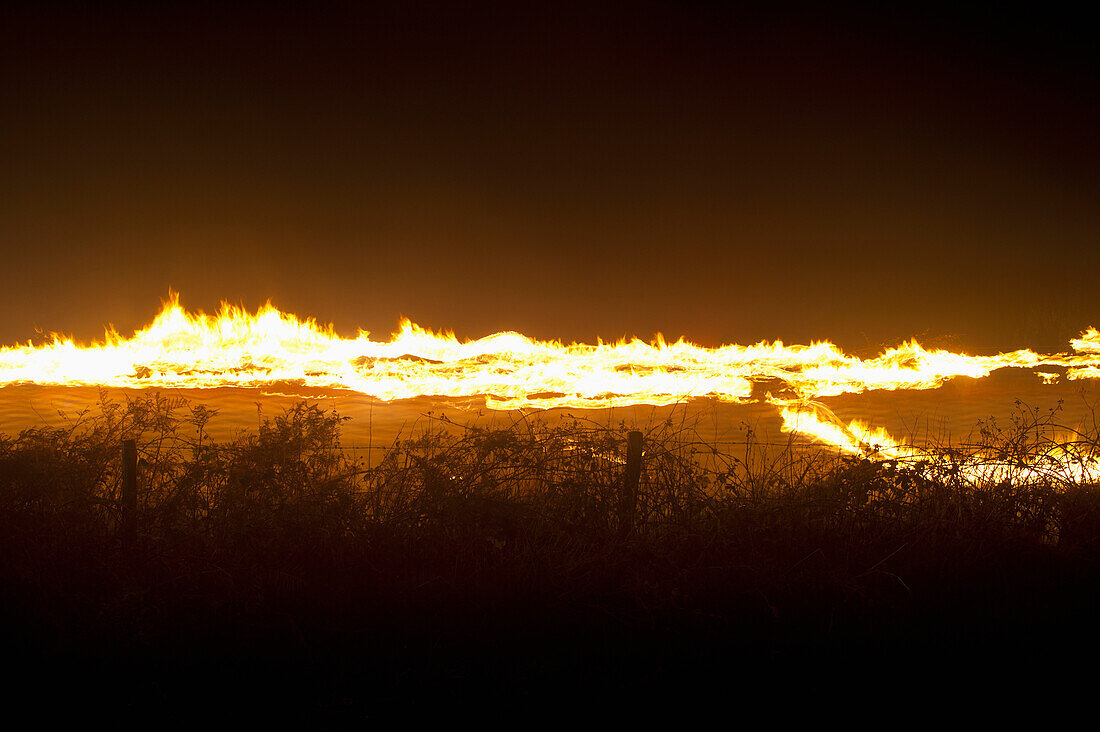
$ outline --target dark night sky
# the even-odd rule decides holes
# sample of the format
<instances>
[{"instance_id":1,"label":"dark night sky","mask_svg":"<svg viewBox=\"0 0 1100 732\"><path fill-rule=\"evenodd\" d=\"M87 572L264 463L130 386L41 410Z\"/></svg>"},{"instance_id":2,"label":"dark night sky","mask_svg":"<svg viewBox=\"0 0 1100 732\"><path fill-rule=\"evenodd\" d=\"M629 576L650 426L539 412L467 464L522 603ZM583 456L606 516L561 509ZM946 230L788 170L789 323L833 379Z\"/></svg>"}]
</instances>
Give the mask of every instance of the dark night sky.
<instances>
[{"instance_id":1,"label":"dark night sky","mask_svg":"<svg viewBox=\"0 0 1100 732\"><path fill-rule=\"evenodd\" d=\"M211 310L222 298L254 307L265 300L352 333L357 325L387 335L400 315L471 338L504 328L564 340L683 334L703 343L829 338L861 352L914 334L936 344L973 348L1058 347L1079 330L1100 322L1100 140L1100 90L1093 25L1066 13L1012 15L990 3L986 11L785 8L765 14L721 5L644 3L570 7L554 3L472 8L466 3L440 7L238 6L30 6L0 11L0 343L26 340L42 328L95 338L108 320L126 332L150 319L170 286L182 292L185 305Z\"/></svg>"}]
</instances>

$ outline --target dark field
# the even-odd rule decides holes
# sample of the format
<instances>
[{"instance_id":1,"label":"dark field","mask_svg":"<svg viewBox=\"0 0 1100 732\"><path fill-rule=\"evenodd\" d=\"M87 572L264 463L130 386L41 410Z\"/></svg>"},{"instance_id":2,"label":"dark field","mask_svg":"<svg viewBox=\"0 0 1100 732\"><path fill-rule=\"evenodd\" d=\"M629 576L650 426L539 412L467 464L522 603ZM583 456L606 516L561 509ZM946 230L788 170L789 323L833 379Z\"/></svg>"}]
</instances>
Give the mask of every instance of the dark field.
<instances>
[{"instance_id":1,"label":"dark field","mask_svg":"<svg viewBox=\"0 0 1100 732\"><path fill-rule=\"evenodd\" d=\"M826 699L860 706L990 693L1065 696L1093 680L1100 592L1100 494L1095 487L1046 478L1024 485L972 483L948 469L933 478L896 462L877 463L814 450L754 444L751 432L736 453L710 446L691 423L670 419L648 427L636 497L623 490L627 429L565 416L546 421L533 415L490 429L458 426L433 414L379 457L341 449L342 416L302 402L228 439L208 435L209 409L148 394L125 402L105 401L67 426L36 428L0 438L0 638L8 667L17 671L13 699L49 705L50 714L104 710L206 720L229 703L243 718L418 717L469 707L491 719L517 707L542 716L594 700L614 715ZM983 449L1023 457L1042 447L1055 413L985 431ZM139 494L134 511L123 511L120 442L137 439Z\"/></svg>"}]
</instances>

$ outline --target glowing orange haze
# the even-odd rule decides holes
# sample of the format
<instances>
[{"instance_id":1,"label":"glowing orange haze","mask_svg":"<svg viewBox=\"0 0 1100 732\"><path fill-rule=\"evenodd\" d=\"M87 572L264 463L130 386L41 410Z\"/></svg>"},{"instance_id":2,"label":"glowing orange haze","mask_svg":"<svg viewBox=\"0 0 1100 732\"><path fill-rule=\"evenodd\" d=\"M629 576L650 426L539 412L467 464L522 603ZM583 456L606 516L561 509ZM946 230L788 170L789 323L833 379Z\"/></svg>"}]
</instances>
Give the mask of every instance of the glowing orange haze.
<instances>
[{"instance_id":1,"label":"glowing orange haze","mask_svg":"<svg viewBox=\"0 0 1100 732\"><path fill-rule=\"evenodd\" d=\"M84 346L54 334L51 343L0 348L0 386L17 383L191 388L250 387L290 382L305 386L351 390L387 401L428 395L458 397L483 396L492 409L666 405L702 396L728 402L767 401L778 408L785 430L807 435L853 453L879 457L902 457L914 453L884 433L871 433L857 422L841 425L814 398L879 389L932 389L957 376L983 378L996 369L1055 367L1038 373L1044 380L1100 378L1100 332L1092 327L1071 342L1073 353L1043 356L1027 349L990 356L972 356L941 350L927 350L914 340L867 360L848 355L829 342L787 346L780 342L706 348L681 340L668 344L659 334L652 344L636 340L590 345L537 341L511 331L460 343L452 333L433 333L405 320L389 341L374 341L363 330L353 339L340 338L331 328L266 305L253 314L224 303L217 316L185 312L173 294L150 325L126 339L110 328L103 341Z\"/></svg>"}]
</instances>

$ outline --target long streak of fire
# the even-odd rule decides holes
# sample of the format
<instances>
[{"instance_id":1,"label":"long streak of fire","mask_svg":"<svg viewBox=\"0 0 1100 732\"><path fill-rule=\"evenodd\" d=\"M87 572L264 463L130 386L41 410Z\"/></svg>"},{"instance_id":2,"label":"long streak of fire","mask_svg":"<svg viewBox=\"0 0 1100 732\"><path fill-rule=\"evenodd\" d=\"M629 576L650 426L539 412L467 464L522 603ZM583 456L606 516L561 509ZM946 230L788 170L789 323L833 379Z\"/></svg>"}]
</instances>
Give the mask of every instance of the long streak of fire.
<instances>
[{"instance_id":1,"label":"long streak of fire","mask_svg":"<svg viewBox=\"0 0 1100 732\"><path fill-rule=\"evenodd\" d=\"M17 383L184 388L252 387L291 382L301 386L351 390L387 401L422 396L483 397L493 409L667 405L698 396L729 402L753 401L753 382L781 383L795 399L768 399L779 409L785 428L853 453L879 459L922 457L883 432L872 433L857 422L844 425L834 418L821 420L821 409L805 407L813 398L873 390L932 389L957 376L981 378L1000 368L1062 367L1067 379L1100 378L1100 331L1092 327L1071 342L1075 353L1042 355L1026 349L992 356L971 356L943 350L928 350L913 340L867 360L848 355L829 342L787 346L781 342L704 348L681 339L671 344L659 336L651 343L635 340L590 345L540 341L509 331L462 343L451 333L434 333L405 320L389 341L374 341L363 330L354 338L341 338L330 327L280 311L269 304L252 313L224 304L216 315L185 312L174 294L150 325L126 339L110 328L102 341L83 346L56 334L48 344L0 347L0 386ZM1058 377L1048 372L1038 372L1047 381Z\"/></svg>"}]
</instances>

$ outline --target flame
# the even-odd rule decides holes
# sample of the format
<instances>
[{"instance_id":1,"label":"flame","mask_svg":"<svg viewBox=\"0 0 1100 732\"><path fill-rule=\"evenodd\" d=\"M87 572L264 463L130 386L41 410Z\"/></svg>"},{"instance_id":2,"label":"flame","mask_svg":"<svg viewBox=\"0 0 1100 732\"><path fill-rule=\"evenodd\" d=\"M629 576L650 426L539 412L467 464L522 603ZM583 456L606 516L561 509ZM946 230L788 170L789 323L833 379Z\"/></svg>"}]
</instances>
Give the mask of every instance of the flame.
<instances>
[{"instance_id":1,"label":"flame","mask_svg":"<svg viewBox=\"0 0 1100 732\"><path fill-rule=\"evenodd\" d=\"M848 354L829 342L787 346L780 341L706 348L681 339L669 344L659 335L650 344L637 339L591 345L536 340L512 331L461 342L451 333L429 331L405 319L390 340L374 340L363 330L354 338L341 338L330 326L282 312L269 303L252 313L224 302L217 314L189 313L180 306L178 295L172 293L152 323L126 339L109 327L102 341L82 345L56 334L44 345L27 344L0 348L0 386L19 383L179 388L256 387L290 382L305 387L349 390L387 401L421 396L484 397L493 409L667 405L700 396L733 403L755 401L754 383L777 385L786 398L764 397L778 409L785 429L874 459L918 458L920 452L857 422L844 424L813 399L872 390L933 389L958 376L982 378L1001 368L1061 367L1068 379L1100 378L1100 331L1092 327L1070 342L1075 353L1042 355L1026 349L989 356L975 356L924 347L914 339L866 360ZM1035 371L1046 382L1059 378L1058 372Z\"/></svg>"},{"instance_id":2,"label":"flame","mask_svg":"<svg viewBox=\"0 0 1100 732\"><path fill-rule=\"evenodd\" d=\"M920 458L919 452L895 440L882 428L872 429L857 420L845 423L823 405L812 401L798 401L776 399L769 394L767 400L779 409L783 431L810 437L833 446L850 455L879 459L899 459Z\"/></svg>"},{"instance_id":3,"label":"flame","mask_svg":"<svg viewBox=\"0 0 1100 732\"><path fill-rule=\"evenodd\" d=\"M1074 349L1080 353L1095 354L1100 355L1100 332L1094 327L1090 327L1082 334L1080 338L1071 340L1071 344Z\"/></svg>"},{"instance_id":4,"label":"flame","mask_svg":"<svg viewBox=\"0 0 1100 732\"><path fill-rule=\"evenodd\" d=\"M1060 439L1052 434L1047 440L1024 446L1015 452L990 447L958 453L947 450L930 450L908 445L893 438L883 428L872 429L858 420L845 423L823 405L811 401L801 402L776 399L768 395L768 401L779 408L783 431L803 435L835 447L846 454L876 461L894 461L908 464L930 478L949 473L975 486L1003 484L1022 485L1037 481L1053 482L1062 485L1100 482L1100 457L1089 443L1080 444L1068 433Z\"/></svg>"}]
</instances>

